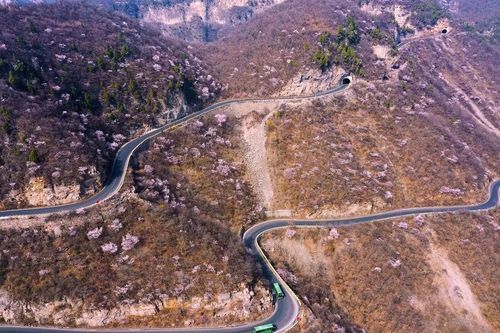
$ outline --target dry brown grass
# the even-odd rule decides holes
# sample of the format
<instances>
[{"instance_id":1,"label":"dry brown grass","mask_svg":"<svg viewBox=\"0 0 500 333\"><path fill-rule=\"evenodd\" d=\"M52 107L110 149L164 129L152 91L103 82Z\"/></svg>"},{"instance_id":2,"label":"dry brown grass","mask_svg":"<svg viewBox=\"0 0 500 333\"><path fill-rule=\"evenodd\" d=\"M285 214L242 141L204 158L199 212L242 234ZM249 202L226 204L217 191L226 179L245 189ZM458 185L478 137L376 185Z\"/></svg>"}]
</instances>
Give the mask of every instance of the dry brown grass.
<instances>
[{"instance_id":1,"label":"dry brown grass","mask_svg":"<svg viewBox=\"0 0 500 333\"><path fill-rule=\"evenodd\" d=\"M309 332L308 327L314 324L320 332L332 328L331 318L336 318L335 324L346 326L355 325L371 332L490 332L498 330L498 284L496 270L498 259L498 225L494 223L500 218L498 209L488 213L440 215L415 219L407 218L359 226L338 228L339 239L328 238L328 230L299 231L292 239L287 239L283 232L275 232L264 238L263 244L278 268L284 268L297 276L297 282L291 284L313 315L309 318L304 317L297 331ZM438 266L432 258L437 252L444 256ZM445 279L446 285L440 282L441 277ZM406 227L401 222L408 223Z\"/></svg>"},{"instance_id":2,"label":"dry brown grass","mask_svg":"<svg viewBox=\"0 0 500 333\"><path fill-rule=\"evenodd\" d=\"M317 0L312 7L310 1L298 0L289 0L267 10L218 41L202 47L205 57L217 74L218 79L227 85L223 94L227 96L268 96L281 90L291 78L304 73L311 68L319 68L312 60L313 53L320 49L319 38L321 33L328 32L335 36L337 29L345 24L347 15L353 15L356 19L362 40L356 49L363 63L363 71L366 77L374 78L382 76L384 67L377 63L370 44L376 42L369 35L369 30L379 27L384 35L392 36L393 22L386 17L382 19L369 17L359 9L356 2L346 1ZM384 40L385 45L390 41ZM347 70L349 66L343 66Z\"/></svg>"},{"instance_id":3,"label":"dry brown grass","mask_svg":"<svg viewBox=\"0 0 500 333\"><path fill-rule=\"evenodd\" d=\"M159 34L145 29L134 21L85 4L65 2L53 5L0 7L0 207L15 208L27 205L22 194L31 177L43 177L47 188L64 185L81 185L82 196L100 188L105 181L118 146L147 127L157 127L168 119L190 112L215 99L221 85L209 78L205 65L191 53L185 44L161 38ZM31 150L37 151L36 163L27 163ZM96 169L97 175L78 168ZM16 83L8 82L9 75L13 76ZM123 140L115 140L113 135L121 135Z\"/></svg>"},{"instance_id":4,"label":"dry brown grass","mask_svg":"<svg viewBox=\"0 0 500 333\"><path fill-rule=\"evenodd\" d=\"M234 136L232 119L218 127L213 115L209 115L200 126L190 126L168 133L152 142L149 151L139 153L132 176L128 178L120 195L80 216L74 214L62 218L65 222L53 230L44 230L43 226L0 231L0 286L16 301L38 304L66 299L71 300L82 300L83 312L92 309L110 309L128 302L160 305L156 316L135 317L114 325L141 326L157 325L161 326L184 325L190 320L190 325L221 325L240 320L248 321L266 315L269 305L267 296L259 290L260 270L245 251L240 239L240 230L263 218L248 184L244 179L246 170L242 164L238 138ZM233 309L234 313L223 314L231 309L190 309L189 300L198 297L205 303L216 302L219 295L244 289L255 290L248 313ZM140 242L131 250L125 251L121 242L126 233L137 236ZM118 246L116 254L102 252L101 246L110 242ZM88 231L102 227L103 231L97 239L88 239ZM180 302L173 309L160 306L165 298ZM123 227L115 232L110 225L116 218ZM28 323L31 319L28 313L24 318L18 315L17 323ZM61 222L61 217L54 216L48 220L52 224ZM53 324L50 318L43 318L42 324ZM201 155L193 154L195 148L201 150ZM217 168L222 164L230 168ZM119 287L126 291L117 293ZM76 325L69 319L68 325Z\"/></svg>"},{"instance_id":5,"label":"dry brown grass","mask_svg":"<svg viewBox=\"0 0 500 333\"><path fill-rule=\"evenodd\" d=\"M493 146L484 146L469 150L463 150L459 143L449 145L452 140L446 129L437 128L426 117L405 114L397 109L391 112L338 100L330 104L280 110L268 123L268 146L275 187L275 207L293 209L300 215L304 215L325 212L330 215L348 210L351 205L355 211L375 211L390 208L480 201L485 198L485 191L489 184L487 174L496 168L491 162L497 160L498 155ZM462 189L465 194L458 196L440 193L443 186ZM462 133L461 140L471 140ZM386 196L389 191L393 197Z\"/></svg>"},{"instance_id":6,"label":"dry brown grass","mask_svg":"<svg viewBox=\"0 0 500 333\"><path fill-rule=\"evenodd\" d=\"M391 74L398 79L391 83L357 81L348 96L301 107L285 107L275 112L275 116L268 121L268 149L275 188L275 207L293 209L299 215L318 214L328 216L346 213L367 212L390 208L482 201L491 179L499 175L500 171L496 162L500 157L497 147L498 139L495 134L482 124L466 102L457 98L457 85L470 90L471 85L462 74L454 74L458 66L464 66L475 75L485 72L478 65L490 62L490 55L478 56L476 64L465 55L443 67L443 72L455 81L453 85L439 78L439 74L430 69L433 61L446 47L456 50L461 41L453 40L442 46L442 42L426 40L412 46L401 55L402 69ZM489 74L480 83L482 96L475 88L474 103L491 125L496 127L499 120L491 101L498 101L498 96L494 91L495 81ZM448 193L446 187L459 190L454 194ZM427 50L420 55L416 48Z\"/></svg>"}]
</instances>

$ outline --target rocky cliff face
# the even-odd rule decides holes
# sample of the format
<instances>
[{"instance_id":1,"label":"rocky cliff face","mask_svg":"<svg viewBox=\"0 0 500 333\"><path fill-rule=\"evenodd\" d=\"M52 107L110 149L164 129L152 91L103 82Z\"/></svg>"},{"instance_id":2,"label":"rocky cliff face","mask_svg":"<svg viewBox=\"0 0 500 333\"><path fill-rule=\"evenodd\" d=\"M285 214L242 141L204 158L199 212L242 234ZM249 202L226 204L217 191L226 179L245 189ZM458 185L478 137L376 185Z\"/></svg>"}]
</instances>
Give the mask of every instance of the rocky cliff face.
<instances>
[{"instance_id":1,"label":"rocky cliff face","mask_svg":"<svg viewBox=\"0 0 500 333\"><path fill-rule=\"evenodd\" d=\"M246 22L258 12L285 1L286 0L146 0L142 1L134 0L93 0L89 2L126 14L133 18L139 19L144 23L159 27L167 35L187 41L196 41L209 42L217 39L222 28L236 25ZM53 3L55 0L0 0L0 6L29 4L34 3Z\"/></svg>"},{"instance_id":2,"label":"rocky cliff face","mask_svg":"<svg viewBox=\"0 0 500 333\"><path fill-rule=\"evenodd\" d=\"M189 41L199 41L208 42L218 39L220 30L225 27L237 25L247 21L257 12L266 9L285 0L184 0L162 1L143 1L139 4L136 0L130 0L125 2L111 1L107 4L113 8L123 11L129 15L140 19L146 23L160 26L163 31L168 35Z\"/></svg>"},{"instance_id":3,"label":"rocky cliff face","mask_svg":"<svg viewBox=\"0 0 500 333\"><path fill-rule=\"evenodd\" d=\"M187 300L172 298L167 298L155 301L138 303L126 300L116 307L111 309L90 309L80 300L65 299L60 301L39 304L19 302L11 299L7 292L0 289L0 322L3 320L9 323L22 324L24 319L28 318L38 324L61 325L73 325L89 327L98 327L120 323L125 325L134 323L129 319L146 317L181 309L194 317L206 311L214 314L214 321L222 323L227 318L235 318L242 321L251 319L271 309L271 298L267 290L261 287L251 290L242 285L241 290L213 295L206 294L205 297L196 297ZM184 324L188 327L196 322L192 319L188 319Z\"/></svg>"}]
</instances>

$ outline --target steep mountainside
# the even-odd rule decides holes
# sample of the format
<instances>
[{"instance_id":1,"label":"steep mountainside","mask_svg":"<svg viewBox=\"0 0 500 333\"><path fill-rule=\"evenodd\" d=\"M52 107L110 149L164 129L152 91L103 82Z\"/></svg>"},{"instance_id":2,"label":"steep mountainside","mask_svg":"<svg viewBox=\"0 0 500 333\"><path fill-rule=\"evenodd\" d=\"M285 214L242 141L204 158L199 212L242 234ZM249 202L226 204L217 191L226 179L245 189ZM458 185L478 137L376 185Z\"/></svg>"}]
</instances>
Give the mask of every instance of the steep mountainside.
<instances>
[{"instance_id":1,"label":"steep mountainside","mask_svg":"<svg viewBox=\"0 0 500 333\"><path fill-rule=\"evenodd\" d=\"M181 40L200 42L208 42L216 40L225 28L237 26L251 19L255 14L284 1L285 0L89 0L88 3L104 7L138 20L164 33L168 36L175 37ZM0 0L0 5L23 5L35 3L54 3L56 0Z\"/></svg>"},{"instance_id":2,"label":"steep mountainside","mask_svg":"<svg viewBox=\"0 0 500 333\"><path fill-rule=\"evenodd\" d=\"M258 265L244 249L240 235L251 226L273 216L300 218L335 218L416 206L462 204L484 200L489 183L500 176L499 43L490 30L468 25L449 2L429 0L288 0L275 5L247 22L225 32L213 43L191 46L162 37L130 19L87 6L65 5L0 9L3 27L0 36L0 83L1 183L5 206L27 205L36 201L27 193L60 193L61 185L70 184L86 190L95 178L103 178L115 151L125 140L151 127L212 102L227 97L297 95L317 92L335 86L344 73L352 74L353 84L337 95L314 99L244 102L224 107L162 134L132 158L121 193L91 208L49 217L3 220L0 224L0 323L78 326L194 326L227 325L255 320L273 312L267 284ZM304 231L292 228L263 237L261 242L280 273L302 300L302 312L294 332L498 332L498 284L495 270L498 250L498 209L488 212L411 217L346 228ZM180 9L195 5L195 1L162 2ZM184 20L172 12L168 19Z\"/></svg>"},{"instance_id":3,"label":"steep mountainside","mask_svg":"<svg viewBox=\"0 0 500 333\"><path fill-rule=\"evenodd\" d=\"M475 1L467 0L443 0L442 2L445 7L449 8L450 11L466 21L470 25L484 32L488 35L496 35L496 39L500 38L500 29L499 25L500 21L500 9L497 2L494 0L479 0Z\"/></svg>"},{"instance_id":4,"label":"steep mountainside","mask_svg":"<svg viewBox=\"0 0 500 333\"><path fill-rule=\"evenodd\" d=\"M383 78L387 71L386 64L376 59L397 53L396 46L399 41L422 37L435 29L438 22L446 22L447 13L433 1L405 1L383 2L385 7L377 2L336 1L320 0L314 2L314 6L309 2L301 0L289 0L267 10L246 24L233 31L217 42L202 46L207 60L215 70L219 79L227 85L226 95L247 96L277 94L298 94L291 86L320 83L320 86L335 85L343 72L350 72L360 77L371 80Z\"/></svg>"},{"instance_id":5,"label":"steep mountainside","mask_svg":"<svg viewBox=\"0 0 500 333\"><path fill-rule=\"evenodd\" d=\"M0 321L12 323L75 326L151 326L155 327L227 325L259 319L272 311L270 298L259 268L240 242L240 231L262 219L262 209L257 204L250 185L246 180L246 167L242 160L241 142L233 120L217 114L212 114L155 139L148 150L137 155L137 163L127 178L123 190L110 200L88 210L49 218L2 221L0 233ZM15 228L7 230L9 224Z\"/></svg>"},{"instance_id":6,"label":"steep mountainside","mask_svg":"<svg viewBox=\"0 0 500 333\"><path fill-rule=\"evenodd\" d=\"M305 307L298 324L291 332L329 332L333 326L335 332L361 332L361 327L370 332L472 332L497 332L500 328L497 305L499 288L496 271L498 256L499 209L488 213L439 215L401 219L368 225L320 230L299 230L291 229L266 236L263 244L282 275L300 295Z\"/></svg>"},{"instance_id":7,"label":"steep mountainside","mask_svg":"<svg viewBox=\"0 0 500 333\"><path fill-rule=\"evenodd\" d=\"M155 26L159 26L167 35L174 36L183 40L192 41L210 42L218 39L221 32L224 28L236 26L249 20L258 12L266 9L285 0L177 0L161 1L155 0L143 1L130 0L126 2L115 1L110 5L114 8L123 8L128 14L133 7L133 15L141 19L141 21Z\"/></svg>"},{"instance_id":8,"label":"steep mountainside","mask_svg":"<svg viewBox=\"0 0 500 333\"><path fill-rule=\"evenodd\" d=\"M221 87L208 73L201 61L185 45L166 40L139 27L135 22L89 6L62 4L0 8L0 138L3 143L0 147L0 206L37 205L60 201L72 200L97 190L106 179L107 170L117 149L130 137L147 128L155 127L168 120L190 112L215 99Z\"/></svg>"}]
</instances>

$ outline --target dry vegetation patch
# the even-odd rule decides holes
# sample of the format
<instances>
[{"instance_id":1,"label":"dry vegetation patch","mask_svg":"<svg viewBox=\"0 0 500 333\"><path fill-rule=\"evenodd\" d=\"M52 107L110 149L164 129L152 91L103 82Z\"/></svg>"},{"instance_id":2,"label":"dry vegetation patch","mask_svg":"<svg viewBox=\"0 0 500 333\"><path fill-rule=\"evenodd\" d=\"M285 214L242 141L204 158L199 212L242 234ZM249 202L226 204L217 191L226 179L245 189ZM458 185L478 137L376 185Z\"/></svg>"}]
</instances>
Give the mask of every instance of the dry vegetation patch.
<instances>
[{"instance_id":1,"label":"dry vegetation patch","mask_svg":"<svg viewBox=\"0 0 500 333\"><path fill-rule=\"evenodd\" d=\"M498 265L498 228L499 213L497 209L488 213L473 213L451 214L400 219L351 227L311 230L289 229L297 232L276 232L264 237L262 243L281 274L298 294L312 315L304 317L297 331L309 332L309 326L321 331L330 329L333 322L349 330L354 325L372 332L492 332L498 330L498 287L496 269Z\"/></svg>"},{"instance_id":2,"label":"dry vegetation patch","mask_svg":"<svg viewBox=\"0 0 500 333\"><path fill-rule=\"evenodd\" d=\"M121 194L109 201L88 211L61 217L56 216L37 222L46 223L47 227L43 226L2 230L0 234L0 286L7 294L0 301L0 315L10 323L27 323L94 326L107 325L147 326L220 325L242 321L250 321L266 315L270 309L269 296L261 281L260 270L245 251L240 238L241 231L263 217L245 177L246 171L239 148L240 142L234 131L234 121L219 113L191 122L187 126L168 133L154 140L147 151L139 153ZM39 304L60 305L42 310ZM28 304L30 310L24 310L23 304Z\"/></svg>"},{"instance_id":3,"label":"dry vegetation patch","mask_svg":"<svg viewBox=\"0 0 500 333\"><path fill-rule=\"evenodd\" d=\"M267 10L215 43L204 46L207 56L207 61L217 70L219 79L226 84L223 94L231 96L264 96L280 92L295 78L308 75L316 69L323 69L326 78L332 66L334 74L339 69L350 71L362 67L362 74L370 78L383 76L384 68L376 60L370 45L375 42L391 46L393 23L387 16L371 17L361 11L355 2L341 1L317 0L312 7L310 1L298 0L289 0ZM338 47L343 36L347 36L346 28L351 15L356 24L356 33L359 37L351 47ZM338 45L329 44L323 36L332 36L332 42L339 41Z\"/></svg>"},{"instance_id":4,"label":"dry vegetation patch","mask_svg":"<svg viewBox=\"0 0 500 333\"><path fill-rule=\"evenodd\" d=\"M280 108L267 122L268 139L267 146L273 180L276 205L282 208L294 209L297 215L335 216L357 212L369 212L391 207L406 207L481 201L491 180L500 173L496 161L500 158L496 135L476 122L465 105L456 100L456 88L433 76L431 56L438 56L433 53L418 55L414 45L402 54L402 67L393 83L356 81L348 98L335 98L330 101L317 101L309 105ZM491 124L497 117L490 104L481 99L475 104ZM420 41L427 48L432 49L440 42ZM484 92L495 101L499 97L488 88ZM486 87L493 87L494 79L480 84ZM487 64L489 55L478 59ZM461 75L457 73L456 80L462 82ZM474 71L480 71L475 64Z\"/></svg>"},{"instance_id":5,"label":"dry vegetation patch","mask_svg":"<svg viewBox=\"0 0 500 333\"><path fill-rule=\"evenodd\" d=\"M204 63L185 45L179 42L162 39L159 34L145 29L134 21L89 5L73 3L61 3L50 5L0 7L0 142L0 207L9 208L32 205L52 204L80 196L87 196L98 190L105 181L115 153L124 142L149 127L156 127L167 121L190 112L213 100L221 87L208 72ZM35 180L41 186L39 191L31 183Z\"/></svg>"},{"instance_id":6,"label":"dry vegetation patch","mask_svg":"<svg viewBox=\"0 0 500 333\"><path fill-rule=\"evenodd\" d=\"M298 215L318 214L324 216L332 216L347 213L375 211L388 208L459 203L464 201L473 202L484 199L484 192L488 185L488 170L476 162L470 151L463 151L459 145L450 145L445 132L431 126L426 118L413 115L397 114L388 111L374 112L337 100L331 104L279 110L268 122L268 148L275 186L275 199L277 207L294 209ZM498 154L491 146L490 158L482 163L490 166ZM486 147L481 147L482 153Z\"/></svg>"}]
</instances>

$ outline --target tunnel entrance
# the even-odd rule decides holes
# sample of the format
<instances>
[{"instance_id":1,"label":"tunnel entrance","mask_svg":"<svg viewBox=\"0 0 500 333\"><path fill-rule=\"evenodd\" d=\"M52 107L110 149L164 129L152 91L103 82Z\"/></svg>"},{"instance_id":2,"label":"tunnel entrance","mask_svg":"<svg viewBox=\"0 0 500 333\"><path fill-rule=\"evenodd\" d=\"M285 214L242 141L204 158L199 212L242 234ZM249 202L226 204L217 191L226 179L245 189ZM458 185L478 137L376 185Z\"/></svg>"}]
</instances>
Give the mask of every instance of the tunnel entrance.
<instances>
[{"instance_id":1,"label":"tunnel entrance","mask_svg":"<svg viewBox=\"0 0 500 333\"><path fill-rule=\"evenodd\" d=\"M341 82L343 85L349 85L351 83L351 79L348 77L344 77Z\"/></svg>"},{"instance_id":2,"label":"tunnel entrance","mask_svg":"<svg viewBox=\"0 0 500 333\"><path fill-rule=\"evenodd\" d=\"M448 29L447 28L443 28L445 29L442 29L441 33L443 34L447 34L448 33Z\"/></svg>"}]
</instances>

